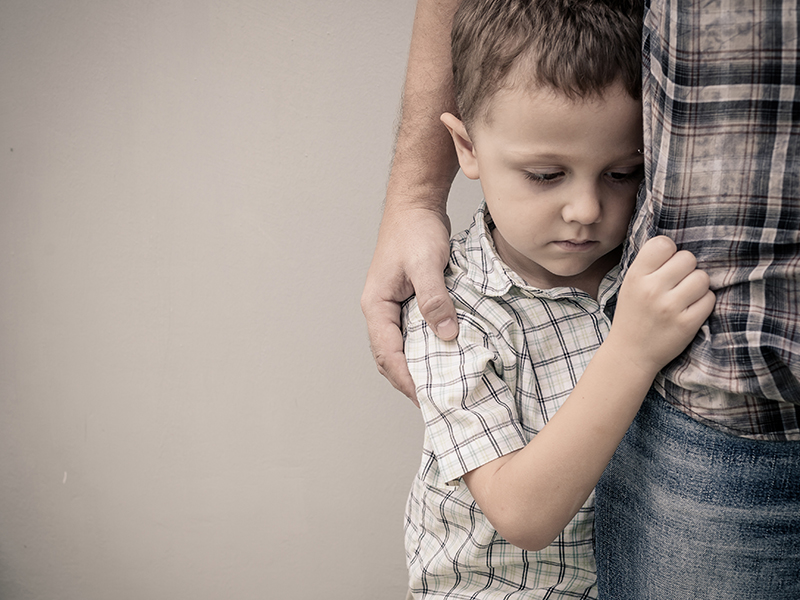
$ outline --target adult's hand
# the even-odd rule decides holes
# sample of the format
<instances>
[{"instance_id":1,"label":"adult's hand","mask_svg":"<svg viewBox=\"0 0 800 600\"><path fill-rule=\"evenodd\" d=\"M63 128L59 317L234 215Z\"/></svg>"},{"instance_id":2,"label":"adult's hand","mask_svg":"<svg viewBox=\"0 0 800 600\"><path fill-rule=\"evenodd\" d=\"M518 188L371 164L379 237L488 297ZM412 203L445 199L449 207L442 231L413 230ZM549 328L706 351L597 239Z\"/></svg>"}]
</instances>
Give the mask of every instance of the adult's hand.
<instances>
[{"instance_id":1,"label":"adult's hand","mask_svg":"<svg viewBox=\"0 0 800 600\"><path fill-rule=\"evenodd\" d=\"M394 386L417 404L414 382L409 373L404 355L400 318L401 303L415 293L423 316L438 336L444 339L454 339L458 332L455 310L444 283L443 272L449 257L450 222L445 212L407 200L388 205L381 223L376 250L371 263L361 301L362 310L366 318L373 356L379 370Z\"/></svg>"},{"instance_id":2,"label":"adult's hand","mask_svg":"<svg viewBox=\"0 0 800 600\"><path fill-rule=\"evenodd\" d=\"M449 257L450 224L446 212L447 196L458 167L457 159L450 135L439 119L443 112L456 112L449 44L452 21L460 0L418 0L416 9L404 89L401 118L376 250L369 270L361 304L367 323L372 351L379 370L395 387L417 403L414 385L405 360L400 320L400 304L415 293L423 316L440 338L449 339L456 337L458 329L454 307L444 285L443 272Z\"/></svg>"}]
</instances>

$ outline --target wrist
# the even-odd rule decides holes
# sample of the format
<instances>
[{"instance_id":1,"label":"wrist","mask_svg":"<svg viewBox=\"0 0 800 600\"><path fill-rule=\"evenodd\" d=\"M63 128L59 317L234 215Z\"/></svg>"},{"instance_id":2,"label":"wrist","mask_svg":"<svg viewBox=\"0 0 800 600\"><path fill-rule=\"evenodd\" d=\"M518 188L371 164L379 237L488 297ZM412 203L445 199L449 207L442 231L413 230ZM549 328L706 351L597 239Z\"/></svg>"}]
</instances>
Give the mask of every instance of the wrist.
<instances>
[{"instance_id":1,"label":"wrist","mask_svg":"<svg viewBox=\"0 0 800 600\"><path fill-rule=\"evenodd\" d=\"M390 179L387 190L381 222L381 227L391 227L395 224L403 225L409 223L419 223L422 219L429 224L432 216L444 226L448 239L450 232L450 222L447 213L447 203L451 183L450 179L440 182L419 179L413 180L398 177Z\"/></svg>"},{"instance_id":2,"label":"wrist","mask_svg":"<svg viewBox=\"0 0 800 600\"><path fill-rule=\"evenodd\" d=\"M412 168L408 164L402 165L396 162L392 167L387 185L385 207L390 209L421 208L446 214L446 204L453 181L458 171L458 164L456 160L451 166L443 159L436 168L427 168L421 165L417 165Z\"/></svg>"},{"instance_id":3,"label":"wrist","mask_svg":"<svg viewBox=\"0 0 800 600\"><path fill-rule=\"evenodd\" d=\"M459 164L452 140L447 130L439 121L437 114L436 127L421 127L414 138L403 134L402 129L396 145L387 185L387 205L400 201L402 205L409 204L419 207L444 211L451 186L459 168Z\"/></svg>"},{"instance_id":4,"label":"wrist","mask_svg":"<svg viewBox=\"0 0 800 600\"><path fill-rule=\"evenodd\" d=\"M611 365L627 378L638 380L649 387L663 365L658 364L647 357L647 353L643 352L641 348L623 336L616 334L613 327L598 351L598 355L602 356Z\"/></svg>"},{"instance_id":5,"label":"wrist","mask_svg":"<svg viewBox=\"0 0 800 600\"><path fill-rule=\"evenodd\" d=\"M426 210L435 213L439 216L446 215L447 200L449 195L450 183L439 185L431 183L417 183L405 182L394 185L390 182L387 191L384 206L384 217L387 213L400 215L408 211Z\"/></svg>"}]
</instances>

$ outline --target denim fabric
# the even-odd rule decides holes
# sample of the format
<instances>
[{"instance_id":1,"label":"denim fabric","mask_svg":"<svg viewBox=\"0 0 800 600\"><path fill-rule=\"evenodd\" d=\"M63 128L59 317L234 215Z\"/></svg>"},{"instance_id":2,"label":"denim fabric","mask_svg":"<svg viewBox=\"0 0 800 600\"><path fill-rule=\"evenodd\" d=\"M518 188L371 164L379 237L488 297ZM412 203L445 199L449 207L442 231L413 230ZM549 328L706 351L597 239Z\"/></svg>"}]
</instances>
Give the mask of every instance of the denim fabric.
<instances>
[{"instance_id":1,"label":"denim fabric","mask_svg":"<svg viewBox=\"0 0 800 600\"><path fill-rule=\"evenodd\" d=\"M652 390L596 488L596 544L599 598L606 600L800 600L800 442L764 442L730 436L705 426L671 407Z\"/></svg>"}]
</instances>

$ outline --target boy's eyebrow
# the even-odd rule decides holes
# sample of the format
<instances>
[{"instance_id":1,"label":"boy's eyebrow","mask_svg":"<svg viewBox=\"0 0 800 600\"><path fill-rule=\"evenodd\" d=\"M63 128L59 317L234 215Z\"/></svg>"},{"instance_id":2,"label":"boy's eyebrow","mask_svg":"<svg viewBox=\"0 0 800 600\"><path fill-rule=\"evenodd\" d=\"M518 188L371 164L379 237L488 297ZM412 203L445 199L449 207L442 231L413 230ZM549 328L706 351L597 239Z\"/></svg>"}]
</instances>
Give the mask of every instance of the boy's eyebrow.
<instances>
[{"instance_id":1,"label":"boy's eyebrow","mask_svg":"<svg viewBox=\"0 0 800 600\"><path fill-rule=\"evenodd\" d=\"M548 152L532 152L521 150L507 149L507 153L517 160L525 161L536 160L554 160L556 161L573 158L569 154ZM638 148L626 154L622 153L613 160L623 160L635 158L640 159L644 159L641 149Z\"/></svg>"}]
</instances>

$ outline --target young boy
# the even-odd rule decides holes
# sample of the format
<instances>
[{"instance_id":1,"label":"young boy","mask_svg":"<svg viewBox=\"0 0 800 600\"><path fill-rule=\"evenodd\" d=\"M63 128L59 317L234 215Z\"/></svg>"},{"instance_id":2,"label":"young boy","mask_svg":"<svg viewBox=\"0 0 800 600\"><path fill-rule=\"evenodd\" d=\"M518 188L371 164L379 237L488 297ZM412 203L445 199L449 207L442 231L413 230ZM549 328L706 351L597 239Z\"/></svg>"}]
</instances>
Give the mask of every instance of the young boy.
<instances>
[{"instance_id":1,"label":"young boy","mask_svg":"<svg viewBox=\"0 0 800 600\"><path fill-rule=\"evenodd\" d=\"M447 343L431 333L413 298L403 308L405 351L426 425L423 459L409 498L406 517L406 545L413 598L596 598L593 547L593 488L636 413L657 372L687 346L713 307L714 297L690 253L678 251L668 238L655 238L644 246L620 287L618 262L642 176L640 77L640 9L633 0L466 0L455 17L452 40L454 77L460 117L444 113L464 174L481 182L485 198L470 228L453 239L446 281L457 308L460 334Z\"/></svg>"}]
</instances>

